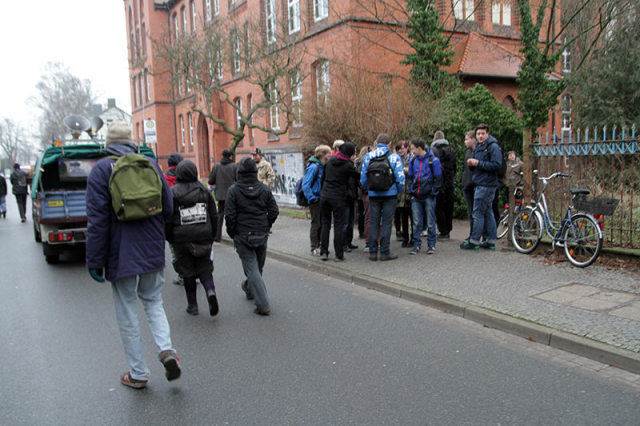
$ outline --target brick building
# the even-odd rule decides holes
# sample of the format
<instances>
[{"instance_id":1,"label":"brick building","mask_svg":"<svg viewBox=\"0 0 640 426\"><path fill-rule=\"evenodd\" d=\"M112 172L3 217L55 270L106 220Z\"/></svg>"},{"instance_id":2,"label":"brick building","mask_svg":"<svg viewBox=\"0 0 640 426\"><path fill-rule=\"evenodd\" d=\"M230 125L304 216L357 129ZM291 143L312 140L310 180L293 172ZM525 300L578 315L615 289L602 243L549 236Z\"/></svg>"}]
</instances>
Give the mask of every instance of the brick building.
<instances>
[{"instance_id":1,"label":"brick building","mask_svg":"<svg viewBox=\"0 0 640 426\"><path fill-rule=\"evenodd\" d=\"M124 0L128 38L134 138L144 139L143 119L156 119L158 140L157 153L162 165L170 153L176 151L193 160L204 177L231 142L231 136L193 111L188 93L181 95L171 88L167 73L159 73L158 59L152 41L201 32L203 25L212 25L231 20L240 23L257 16L266 32L270 28L279 28L306 48L304 66L309 78L304 79L295 94L297 99L318 99L328 94L338 67L351 68L380 75L408 75L408 68L400 63L408 46L389 27L379 23L385 16L375 16L370 7L374 0L155 0ZM448 71L459 76L466 88L478 82L486 85L499 101L513 109L518 90L515 79L521 60L518 56L519 19L515 0L439 0L437 4L445 30L450 33L455 54L454 60ZM277 137L258 130L246 130L243 144L236 150L241 157L255 145L266 151L293 152L301 139L303 123L296 123L288 133ZM252 103L252 87L233 73L231 64L223 64L220 74L221 80L231 95L247 105ZM234 110L223 105L218 112L221 116L234 118ZM550 119L549 130L555 131L556 116ZM386 0L398 6L407 4L402 0ZM402 17L392 16L390 20L402 21ZM558 28L560 17L558 12L556 16Z\"/></svg>"}]
</instances>

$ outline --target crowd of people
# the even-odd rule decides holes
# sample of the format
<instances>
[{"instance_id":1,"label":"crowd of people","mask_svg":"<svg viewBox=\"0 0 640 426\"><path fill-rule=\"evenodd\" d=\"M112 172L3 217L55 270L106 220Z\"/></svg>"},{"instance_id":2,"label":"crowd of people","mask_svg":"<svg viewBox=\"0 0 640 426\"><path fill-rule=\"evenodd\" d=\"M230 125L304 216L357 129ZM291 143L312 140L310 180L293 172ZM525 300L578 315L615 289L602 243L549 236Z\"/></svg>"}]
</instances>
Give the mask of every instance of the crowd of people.
<instances>
[{"instance_id":1,"label":"crowd of people","mask_svg":"<svg viewBox=\"0 0 640 426\"><path fill-rule=\"evenodd\" d=\"M332 149L327 145L318 145L307 164L301 186L308 204L311 217L310 238L310 253L325 261L330 258L329 237L332 225L334 261L341 262L345 260L344 253L359 247L353 243L353 229L357 223L360 238L365 240L364 250L372 261L389 261L399 257L389 249L394 224L397 240L402 242L401 247L410 248L409 255L416 255L422 251L424 237L426 237L426 254L434 254L437 240L449 240L453 225L457 166L456 154L442 131L436 131L430 144L418 137L408 141L401 140L394 143L388 134L379 134L372 146L363 147L356 157L356 148L352 143L336 140ZM501 185L504 172L502 151L495 137L491 136L487 125L481 124L465 135L466 150L463 165L461 188L467 205L469 220L469 235L459 247L465 250L496 249L497 191ZM509 168L522 167L514 152L509 152Z\"/></svg>"}]
</instances>

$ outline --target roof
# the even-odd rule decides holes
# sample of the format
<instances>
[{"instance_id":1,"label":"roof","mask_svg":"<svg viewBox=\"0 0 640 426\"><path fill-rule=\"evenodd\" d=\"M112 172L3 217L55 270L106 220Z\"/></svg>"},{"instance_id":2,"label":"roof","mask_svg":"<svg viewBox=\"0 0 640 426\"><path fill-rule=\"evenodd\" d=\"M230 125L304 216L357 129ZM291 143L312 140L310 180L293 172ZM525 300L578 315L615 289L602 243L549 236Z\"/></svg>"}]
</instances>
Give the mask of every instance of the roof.
<instances>
[{"instance_id":1,"label":"roof","mask_svg":"<svg viewBox=\"0 0 640 426\"><path fill-rule=\"evenodd\" d=\"M523 58L502 46L498 43L487 38L475 32L471 32L462 39L458 43L454 48L454 53L452 64L445 69L451 74L507 78L515 79L523 61Z\"/></svg>"}]
</instances>

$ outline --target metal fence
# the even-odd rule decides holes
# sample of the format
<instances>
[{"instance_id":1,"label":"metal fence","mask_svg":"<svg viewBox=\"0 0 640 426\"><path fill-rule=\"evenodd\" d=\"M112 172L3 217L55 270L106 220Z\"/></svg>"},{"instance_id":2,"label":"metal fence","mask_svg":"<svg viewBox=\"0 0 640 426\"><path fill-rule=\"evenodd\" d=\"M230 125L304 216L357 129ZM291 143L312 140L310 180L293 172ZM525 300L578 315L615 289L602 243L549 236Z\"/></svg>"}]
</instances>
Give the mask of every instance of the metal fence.
<instances>
[{"instance_id":1,"label":"metal fence","mask_svg":"<svg viewBox=\"0 0 640 426\"><path fill-rule=\"evenodd\" d=\"M585 188L590 190L592 196L604 196L619 199L619 204L612 216L605 216L605 245L610 246L640 249L640 147L635 125L631 128L578 130L572 133L567 132L561 136L539 136L537 141L532 144L532 164L534 169L538 169L540 176L547 176L557 171L563 171L572 175L567 180L557 179L549 184L546 193L553 220L559 223L571 199L570 188Z\"/></svg>"}]
</instances>

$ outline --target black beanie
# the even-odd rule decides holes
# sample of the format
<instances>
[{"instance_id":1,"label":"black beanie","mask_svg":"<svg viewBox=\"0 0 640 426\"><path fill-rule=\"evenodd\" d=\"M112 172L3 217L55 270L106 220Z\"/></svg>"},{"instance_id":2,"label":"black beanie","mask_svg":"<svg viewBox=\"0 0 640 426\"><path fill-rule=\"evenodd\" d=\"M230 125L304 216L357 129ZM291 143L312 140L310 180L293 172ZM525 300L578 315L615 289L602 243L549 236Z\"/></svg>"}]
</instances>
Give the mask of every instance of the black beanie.
<instances>
[{"instance_id":1,"label":"black beanie","mask_svg":"<svg viewBox=\"0 0 640 426\"><path fill-rule=\"evenodd\" d=\"M175 152L171 154L170 154L168 158L168 165L169 167L176 166L183 160L183 158L180 153Z\"/></svg>"},{"instance_id":2,"label":"black beanie","mask_svg":"<svg viewBox=\"0 0 640 426\"><path fill-rule=\"evenodd\" d=\"M257 168L255 160L252 159L254 158L249 157L245 157L239 162L238 167L238 174L257 174Z\"/></svg>"},{"instance_id":3,"label":"black beanie","mask_svg":"<svg viewBox=\"0 0 640 426\"><path fill-rule=\"evenodd\" d=\"M356 149L354 144L350 142L346 142L339 147L339 151L348 157L353 157L351 156L355 155Z\"/></svg>"}]
</instances>

